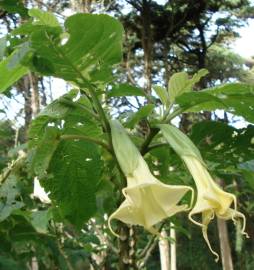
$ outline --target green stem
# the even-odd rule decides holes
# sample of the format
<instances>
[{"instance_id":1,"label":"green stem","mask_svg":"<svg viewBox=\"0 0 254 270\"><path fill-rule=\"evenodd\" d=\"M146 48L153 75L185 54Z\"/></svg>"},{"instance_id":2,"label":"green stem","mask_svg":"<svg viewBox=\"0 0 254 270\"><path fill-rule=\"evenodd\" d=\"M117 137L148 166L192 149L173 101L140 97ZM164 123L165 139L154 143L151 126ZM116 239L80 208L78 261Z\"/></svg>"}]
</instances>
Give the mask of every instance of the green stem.
<instances>
[{"instance_id":1,"label":"green stem","mask_svg":"<svg viewBox=\"0 0 254 270\"><path fill-rule=\"evenodd\" d=\"M82 78L88 86L88 90L90 94L95 106L97 111L100 116L101 120L102 119L105 130L109 135L110 133L110 127L109 122L104 111L96 94L94 89L93 85L86 81L85 78ZM82 92L86 92L82 89L81 90Z\"/></svg>"},{"instance_id":2,"label":"green stem","mask_svg":"<svg viewBox=\"0 0 254 270\"><path fill-rule=\"evenodd\" d=\"M140 149L141 154L144 155L149 151L154 148L159 147L162 145L160 144L149 147L149 145L155 136L158 134L159 130L158 128L151 128L149 133L145 140ZM171 120L180 114L184 111L182 108L178 108L166 117L166 119L162 122L167 123L171 121Z\"/></svg>"},{"instance_id":3,"label":"green stem","mask_svg":"<svg viewBox=\"0 0 254 270\"><path fill-rule=\"evenodd\" d=\"M83 140L95 143L102 146L103 147L110 153L113 154L111 149L108 144L105 143L101 141L87 136L81 135L62 135L61 134L60 139L65 140Z\"/></svg>"},{"instance_id":4,"label":"green stem","mask_svg":"<svg viewBox=\"0 0 254 270\"><path fill-rule=\"evenodd\" d=\"M147 153L148 152L148 148L150 143L155 136L156 136L159 131L159 129L157 128L151 128L149 133L145 140L140 149L141 154L143 155Z\"/></svg>"},{"instance_id":5,"label":"green stem","mask_svg":"<svg viewBox=\"0 0 254 270\"><path fill-rule=\"evenodd\" d=\"M22 154L24 155L19 156L16 160L11 163L1 175L0 173L0 185L2 185L8 178L13 171L24 162L26 158L26 154Z\"/></svg>"},{"instance_id":6,"label":"green stem","mask_svg":"<svg viewBox=\"0 0 254 270\"><path fill-rule=\"evenodd\" d=\"M155 144L148 147L148 151L147 152L151 151L153 149L165 146L168 146L168 143L157 143L159 144Z\"/></svg>"},{"instance_id":7,"label":"green stem","mask_svg":"<svg viewBox=\"0 0 254 270\"><path fill-rule=\"evenodd\" d=\"M168 123L169 122L177 116L184 112L184 109L183 108L179 108L174 111L169 115L168 116L164 122Z\"/></svg>"},{"instance_id":8,"label":"green stem","mask_svg":"<svg viewBox=\"0 0 254 270\"><path fill-rule=\"evenodd\" d=\"M167 109L166 110L164 115L162 119L162 121L165 121L170 113L170 111L172 108L174 104L175 103L171 103Z\"/></svg>"}]
</instances>

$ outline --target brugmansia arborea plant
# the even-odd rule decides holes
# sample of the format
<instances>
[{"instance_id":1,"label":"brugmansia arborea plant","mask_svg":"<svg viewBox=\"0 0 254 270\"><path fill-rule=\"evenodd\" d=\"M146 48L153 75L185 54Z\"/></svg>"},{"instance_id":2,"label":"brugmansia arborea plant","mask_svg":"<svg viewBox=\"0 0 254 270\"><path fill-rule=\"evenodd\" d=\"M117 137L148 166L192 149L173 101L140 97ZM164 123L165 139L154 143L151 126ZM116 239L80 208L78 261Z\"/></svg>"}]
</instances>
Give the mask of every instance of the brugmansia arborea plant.
<instances>
[{"instance_id":1,"label":"brugmansia arborea plant","mask_svg":"<svg viewBox=\"0 0 254 270\"><path fill-rule=\"evenodd\" d=\"M115 154L118 162L127 180L127 187L122 190L125 200L120 206L109 218L109 226L112 232L115 234L111 228L111 223L112 219L118 219L125 223L132 225L138 225L142 226L151 233L158 233L154 226L162 220L179 212L188 210L189 206L185 204L179 204L183 196L189 191L193 192L191 187L179 185L167 185L156 179L150 171L147 164L136 147L126 133L125 130L117 120L110 121L111 129L112 141Z\"/></svg>"},{"instance_id":2,"label":"brugmansia arborea plant","mask_svg":"<svg viewBox=\"0 0 254 270\"><path fill-rule=\"evenodd\" d=\"M105 100L99 98L113 78L113 71L122 58L123 27L120 22L107 15L89 14L78 14L70 16L62 26L51 13L33 9L27 13L32 19L10 33L11 40L1 39L2 51L14 52L0 62L0 92L4 92L25 75L51 76L65 80L77 88L50 104L32 121L29 132L29 148L28 163L31 170L26 173L35 177L34 197L38 197L43 203L52 203L58 221L68 221L80 228L100 210L97 206L97 196L103 189L101 177L104 164L100 147L115 155L117 162L127 181L127 186L122 191L124 200L116 211L109 217L109 229L116 235L111 227L112 220L117 219L128 224L142 226L151 233L158 234L156 225L164 219L180 212L189 210L189 219L194 223L201 226L203 235L210 249L218 258L218 254L211 247L207 232L209 223L215 216L225 220L231 219L235 222L242 218L242 233L245 234L245 216L236 209L236 196L222 190L214 181L208 171L199 151L189 138L176 128L167 124L159 125L160 130L170 145L182 159L193 177L197 187L196 203L192 209L193 188L181 185L166 185L155 178L141 154L119 122L115 120L109 121L103 105L110 104L106 98L126 96L146 96L148 104L142 107L127 124L134 127L141 119L146 118L150 126L161 121L166 124L183 112L209 110L222 109L243 117L250 122L254 122L252 101L254 97L254 89L252 85L234 83L205 90L191 92L194 86L208 71L204 69L198 71L191 79L186 72L178 72L170 78L168 89L155 85L154 90L161 101L162 107L160 119L154 109L158 104L156 98L137 87L117 83L118 79L113 83L114 88L106 90ZM21 167L19 161L0 177L1 183L11 181L17 170L16 166ZM7 208L10 216L12 210L16 210L16 196L13 196L14 204L7 202ZM190 191L192 196L189 205L183 203L183 198ZM39 179L50 194L50 200L39 184ZM112 137L108 142L100 139L111 133ZM192 217L201 214L202 218L200 222ZM26 219L31 208L30 203L25 212ZM12 45L5 50L7 43ZM26 159L22 156L22 165ZM13 44L12 36L16 36ZM45 228L49 222L47 218Z\"/></svg>"},{"instance_id":3,"label":"brugmansia arborea plant","mask_svg":"<svg viewBox=\"0 0 254 270\"><path fill-rule=\"evenodd\" d=\"M186 165L194 180L197 188L197 197L195 205L188 215L189 219L194 223L202 227L203 236L211 251L216 257L216 261L218 262L219 256L212 248L209 241L207 233L208 225L215 215L219 218L226 220L231 219L236 223L237 219L241 218L243 220L242 233L246 235L245 230L245 217L241 212L237 211L236 198L233 194L223 191L214 181L208 171L199 151L193 143L187 136L174 126L164 124L159 126L163 135L169 144L182 159ZM199 222L193 219L193 215L202 213L202 222ZM229 207L233 204L233 208Z\"/></svg>"}]
</instances>

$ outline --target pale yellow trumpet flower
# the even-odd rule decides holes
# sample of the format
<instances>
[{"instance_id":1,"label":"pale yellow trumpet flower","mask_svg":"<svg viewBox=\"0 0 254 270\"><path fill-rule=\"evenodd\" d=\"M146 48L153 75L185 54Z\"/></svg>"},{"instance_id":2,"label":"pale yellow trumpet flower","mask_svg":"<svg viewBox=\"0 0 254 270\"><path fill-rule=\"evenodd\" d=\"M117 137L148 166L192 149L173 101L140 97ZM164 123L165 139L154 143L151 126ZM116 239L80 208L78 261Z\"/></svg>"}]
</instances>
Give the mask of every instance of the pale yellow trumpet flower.
<instances>
[{"instance_id":1,"label":"pale yellow trumpet flower","mask_svg":"<svg viewBox=\"0 0 254 270\"><path fill-rule=\"evenodd\" d=\"M126 177L127 181L127 187L122 190L125 200L120 206L109 218L109 228L116 236L111 227L111 223L112 219L118 219L125 223L132 225L138 225L142 226L151 233L158 233L154 227L158 223L164 219L169 217L181 211L185 211L189 209L188 205L184 204L178 204L186 193L193 190L189 186L167 185L161 182L154 177L150 171L145 161L136 147L132 142L119 122L115 120L110 122L112 135L112 140L115 153L120 166Z\"/></svg>"},{"instance_id":2,"label":"pale yellow trumpet flower","mask_svg":"<svg viewBox=\"0 0 254 270\"><path fill-rule=\"evenodd\" d=\"M207 229L210 222L216 214L217 217L225 220L232 219L235 223L237 219L241 218L243 221L242 233L247 235L245 232L245 222L246 224L245 216L241 213L237 211L236 197L232 194L224 191L214 182L203 161L199 151L189 138L178 129L169 125L160 125L160 128L167 141L182 159L190 172L195 182L197 189L197 197L195 205L188 215L189 219L194 223L202 227L203 236L210 250L216 256L216 260L218 262L219 256L212 248L209 241L207 233ZM202 213L202 221L200 222L193 219L193 215ZM233 204L233 209L229 207Z\"/></svg>"}]
</instances>

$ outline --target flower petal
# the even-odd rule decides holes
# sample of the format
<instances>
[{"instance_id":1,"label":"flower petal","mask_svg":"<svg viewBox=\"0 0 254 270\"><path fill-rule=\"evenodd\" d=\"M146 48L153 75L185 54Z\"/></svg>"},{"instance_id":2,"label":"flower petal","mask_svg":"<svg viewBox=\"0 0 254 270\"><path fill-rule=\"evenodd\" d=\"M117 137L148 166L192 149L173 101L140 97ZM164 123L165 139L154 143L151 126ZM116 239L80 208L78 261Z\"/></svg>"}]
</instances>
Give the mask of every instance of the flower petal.
<instances>
[{"instance_id":1,"label":"flower petal","mask_svg":"<svg viewBox=\"0 0 254 270\"><path fill-rule=\"evenodd\" d=\"M188 208L188 205L177 205L186 193L191 190L189 187L179 186L172 186L166 185L159 183L153 184L147 184L136 186L137 187L126 188L124 193L126 197L132 202L135 207L140 209L140 213L143 217L143 223L139 225L149 228L156 224L162 220Z\"/></svg>"}]
</instances>

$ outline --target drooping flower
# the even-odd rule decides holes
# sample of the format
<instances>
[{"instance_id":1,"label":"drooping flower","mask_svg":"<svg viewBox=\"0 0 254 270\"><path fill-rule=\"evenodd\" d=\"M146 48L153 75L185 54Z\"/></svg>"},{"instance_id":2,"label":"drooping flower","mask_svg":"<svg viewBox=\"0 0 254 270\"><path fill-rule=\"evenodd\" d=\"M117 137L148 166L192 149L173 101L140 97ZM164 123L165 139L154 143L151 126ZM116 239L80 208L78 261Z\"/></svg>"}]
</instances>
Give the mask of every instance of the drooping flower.
<instances>
[{"instance_id":1,"label":"drooping flower","mask_svg":"<svg viewBox=\"0 0 254 270\"><path fill-rule=\"evenodd\" d=\"M202 227L203 236L211 252L217 257L216 260L218 260L219 256L211 247L208 237L207 232L208 225L215 215L219 218L226 220L232 219L235 223L237 219L241 218L243 221L242 233L247 235L245 232L245 216L237 210L236 198L233 194L223 191L214 181L208 171L199 151L190 139L178 129L170 125L159 125L163 135L171 146L182 159L190 172L195 182L197 189L197 197L195 205L188 215L189 219L194 223ZM193 219L193 215L202 213L202 221L199 222ZM233 204L233 208L229 207Z\"/></svg>"},{"instance_id":2,"label":"drooping flower","mask_svg":"<svg viewBox=\"0 0 254 270\"><path fill-rule=\"evenodd\" d=\"M132 225L140 225L152 233L158 233L153 226L166 218L171 216L181 211L189 209L187 204L178 204L188 191L192 191L192 188L186 186L170 185L166 185L155 178L150 171L148 166L138 150L132 142L119 122L115 120L111 122L112 141L117 160L127 180L127 187L122 190L125 200L120 206L109 218L109 226L112 232L111 225L112 219L118 219L125 223Z\"/></svg>"}]
</instances>

